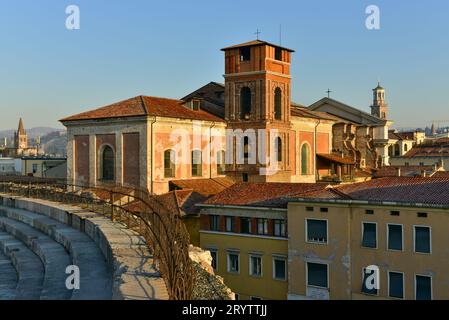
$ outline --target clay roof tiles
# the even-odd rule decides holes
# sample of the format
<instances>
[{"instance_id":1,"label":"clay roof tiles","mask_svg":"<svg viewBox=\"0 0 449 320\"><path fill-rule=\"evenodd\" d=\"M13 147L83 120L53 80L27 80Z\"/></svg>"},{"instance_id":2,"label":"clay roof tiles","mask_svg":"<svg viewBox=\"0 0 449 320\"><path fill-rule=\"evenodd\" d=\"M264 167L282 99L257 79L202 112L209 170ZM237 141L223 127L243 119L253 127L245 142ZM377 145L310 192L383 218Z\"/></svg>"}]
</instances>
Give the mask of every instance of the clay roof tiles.
<instances>
[{"instance_id":1,"label":"clay roof tiles","mask_svg":"<svg viewBox=\"0 0 449 320\"><path fill-rule=\"evenodd\" d=\"M114 118L144 116L154 116L174 118L179 118L210 121L218 121L223 122L223 120L203 110L194 111L184 106L183 101L179 100L146 96L138 96L96 109L78 114L62 119L61 122Z\"/></svg>"}]
</instances>

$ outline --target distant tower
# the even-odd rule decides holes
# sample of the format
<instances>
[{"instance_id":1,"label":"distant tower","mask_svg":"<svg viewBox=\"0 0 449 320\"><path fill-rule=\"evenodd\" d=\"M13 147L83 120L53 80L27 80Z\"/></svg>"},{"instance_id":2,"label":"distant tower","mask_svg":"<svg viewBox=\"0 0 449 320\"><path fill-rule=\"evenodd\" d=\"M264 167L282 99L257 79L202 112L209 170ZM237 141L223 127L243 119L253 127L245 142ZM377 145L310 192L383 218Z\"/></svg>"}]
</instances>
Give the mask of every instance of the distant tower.
<instances>
[{"instance_id":1,"label":"distant tower","mask_svg":"<svg viewBox=\"0 0 449 320\"><path fill-rule=\"evenodd\" d=\"M373 103L371 107L371 113L372 115L382 119L387 119L388 115L388 106L385 100L385 89L379 85L381 84L379 82L378 85L374 90L373 88Z\"/></svg>"},{"instance_id":2,"label":"distant tower","mask_svg":"<svg viewBox=\"0 0 449 320\"><path fill-rule=\"evenodd\" d=\"M27 135L25 131L23 123L22 118L20 118L19 123L18 130L14 135L14 148L18 150L17 151L19 154L19 150L27 149L28 147L28 142Z\"/></svg>"},{"instance_id":3,"label":"distant tower","mask_svg":"<svg viewBox=\"0 0 449 320\"><path fill-rule=\"evenodd\" d=\"M437 129L436 131L435 123L432 123L431 130L431 135L434 136L437 134Z\"/></svg>"}]
</instances>

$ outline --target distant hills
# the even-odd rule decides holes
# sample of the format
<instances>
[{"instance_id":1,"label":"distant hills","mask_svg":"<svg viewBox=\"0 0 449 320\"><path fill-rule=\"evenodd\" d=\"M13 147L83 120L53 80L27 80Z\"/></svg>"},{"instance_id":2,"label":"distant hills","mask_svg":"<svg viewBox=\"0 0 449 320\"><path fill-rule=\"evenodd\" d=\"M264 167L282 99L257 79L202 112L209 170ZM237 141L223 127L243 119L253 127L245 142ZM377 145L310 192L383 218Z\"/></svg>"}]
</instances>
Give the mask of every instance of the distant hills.
<instances>
[{"instance_id":1,"label":"distant hills","mask_svg":"<svg viewBox=\"0 0 449 320\"><path fill-rule=\"evenodd\" d=\"M62 129L58 129L49 127L34 127L36 128L26 129L27 135L28 133L28 138L33 139L37 138L38 136L42 137L50 133L55 132L63 132L66 130ZM6 130L0 130L0 139L5 138L5 137L9 139L14 137L14 131L18 130L16 129L8 129Z\"/></svg>"},{"instance_id":2,"label":"distant hills","mask_svg":"<svg viewBox=\"0 0 449 320\"><path fill-rule=\"evenodd\" d=\"M67 143L66 130L64 129L59 129L48 127L33 127L35 128L26 129L28 136L28 141L30 146L34 146L36 142L35 141L37 137L41 137L41 148L46 154L56 156L66 156L66 147ZM7 137L8 146L12 146L13 141L14 133L17 129L9 129L5 130L0 130L0 141Z\"/></svg>"}]
</instances>

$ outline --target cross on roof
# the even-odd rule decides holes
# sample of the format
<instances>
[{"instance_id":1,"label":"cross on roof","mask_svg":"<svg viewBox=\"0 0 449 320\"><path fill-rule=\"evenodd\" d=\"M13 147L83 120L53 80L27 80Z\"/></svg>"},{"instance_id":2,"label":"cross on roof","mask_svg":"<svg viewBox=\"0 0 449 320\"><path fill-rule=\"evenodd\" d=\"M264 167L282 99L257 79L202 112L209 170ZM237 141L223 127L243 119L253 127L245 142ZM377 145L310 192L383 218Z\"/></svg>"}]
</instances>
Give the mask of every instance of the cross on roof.
<instances>
[{"instance_id":1,"label":"cross on roof","mask_svg":"<svg viewBox=\"0 0 449 320\"><path fill-rule=\"evenodd\" d=\"M258 41L259 39L259 35L261 32L259 30L258 28L254 34L256 34L256 37Z\"/></svg>"},{"instance_id":2,"label":"cross on roof","mask_svg":"<svg viewBox=\"0 0 449 320\"><path fill-rule=\"evenodd\" d=\"M332 93L332 91L328 88L329 89L325 92L328 94L328 98L330 98L330 93Z\"/></svg>"}]
</instances>

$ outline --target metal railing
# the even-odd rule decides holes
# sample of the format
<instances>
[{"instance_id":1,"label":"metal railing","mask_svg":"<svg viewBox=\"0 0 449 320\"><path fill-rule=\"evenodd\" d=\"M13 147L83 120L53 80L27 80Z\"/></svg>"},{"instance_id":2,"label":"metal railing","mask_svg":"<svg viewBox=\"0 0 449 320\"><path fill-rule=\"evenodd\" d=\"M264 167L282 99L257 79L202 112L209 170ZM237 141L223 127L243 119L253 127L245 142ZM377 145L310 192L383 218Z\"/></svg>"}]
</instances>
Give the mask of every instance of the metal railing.
<instances>
[{"instance_id":1,"label":"metal railing","mask_svg":"<svg viewBox=\"0 0 449 320\"><path fill-rule=\"evenodd\" d=\"M190 240L188 232L177 211L163 203L155 196L144 190L113 185L92 186L86 185L74 185L50 179L42 179L27 177L0 177L0 192L25 197L42 199L74 205L93 212L104 215L114 221L123 223L130 229L134 230L144 238L154 256L155 264L165 281L170 299L175 300L190 300L193 294L194 278L194 271L192 262L189 257L189 246Z\"/></svg>"}]
</instances>

